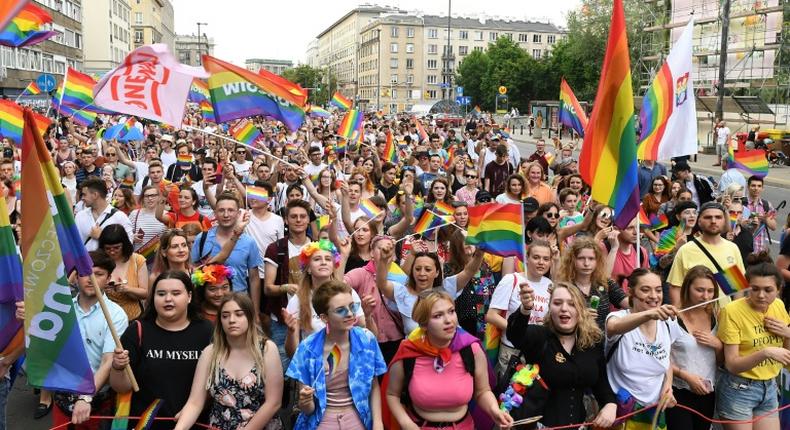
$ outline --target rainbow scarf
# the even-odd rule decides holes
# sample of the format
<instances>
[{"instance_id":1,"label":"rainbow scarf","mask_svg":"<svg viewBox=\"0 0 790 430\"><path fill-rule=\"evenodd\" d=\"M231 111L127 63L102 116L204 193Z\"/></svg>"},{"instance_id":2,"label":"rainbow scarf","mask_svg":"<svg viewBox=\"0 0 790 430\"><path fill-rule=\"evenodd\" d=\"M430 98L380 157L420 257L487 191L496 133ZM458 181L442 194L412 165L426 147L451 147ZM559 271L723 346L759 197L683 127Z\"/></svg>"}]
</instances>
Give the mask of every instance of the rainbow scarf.
<instances>
[{"instance_id":1,"label":"rainbow scarf","mask_svg":"<svg viewBox=\"0 0 790 430\"><path fill-rule=\"evenodd\" d=\"M162 399L156 399L146 408L134 429L135 430L149 430L153 423L157 413L162 404Z\"/></svg>"}]
</instances>

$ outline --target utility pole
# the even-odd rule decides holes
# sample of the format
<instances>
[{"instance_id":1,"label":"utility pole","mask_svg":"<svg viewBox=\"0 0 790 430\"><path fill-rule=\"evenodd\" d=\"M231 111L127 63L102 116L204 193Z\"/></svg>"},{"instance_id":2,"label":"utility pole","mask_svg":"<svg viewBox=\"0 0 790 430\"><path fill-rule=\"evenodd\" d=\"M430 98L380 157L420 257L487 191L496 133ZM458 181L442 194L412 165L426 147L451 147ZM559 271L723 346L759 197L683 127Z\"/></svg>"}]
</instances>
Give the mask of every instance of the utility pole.
<instances>
[{"instance_id":1,"label":"utility pole","mask_svg":"<svg viewBox=\"0 0 790 430\"><path fill-rule=\"evenodd\" d=\"M729 20L731 0L722 0L721 15L721 40L719 66L716 110L715 114L719 121L724 120L724 114L723 109L725 86L726 72L727 52L729 25Z\"/></svg>"},{"instance_id":2,"label":"utility pole","mask_svg":"<svg viewBox=\"0 0 790 430\"><path fill-rule=\"evenodd\" d=\"M197 22L198 30L198 56L200 59L199 64L202 64L202 43L201 30L201 26L206 26L209 24L207 23L201 22ZM208 48L206 53L208 54Z\"/></svg>"}]
</instances>

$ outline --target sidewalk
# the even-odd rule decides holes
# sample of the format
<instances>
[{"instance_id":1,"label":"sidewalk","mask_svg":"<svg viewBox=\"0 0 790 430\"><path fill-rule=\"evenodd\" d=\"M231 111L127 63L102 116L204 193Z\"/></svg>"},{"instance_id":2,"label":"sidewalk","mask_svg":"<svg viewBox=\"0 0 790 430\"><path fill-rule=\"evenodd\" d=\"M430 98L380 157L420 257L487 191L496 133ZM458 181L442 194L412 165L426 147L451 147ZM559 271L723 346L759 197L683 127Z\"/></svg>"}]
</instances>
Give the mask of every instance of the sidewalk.
<instances>
[{"instance_id":1,"label":"sidewalk","mask_svg":"<svg viewBox=\"0 0 790 430\"><path fill-rule=\"evenodd\" d=\"M723 173L722 169L718 166L713 166L717 161L717 156L713 154L708 154L700 153L690 159L689 164L693 172L718 177ZM769 174L765 178L765 182L766 186L785 187L790 188L790 166L778 166L776 167L770 167ZM522 152L522 157L527 157L535 150L534 146L535 140L532 136L529 136L526 127L522 136L517 128L511 135L512 140L522 146L527 145L528 152ZM547 151L556 153L551 139L547 138L548 133L544 132L543 136L547 144ZM581 144L581 139L577 145L576 157L578 155L578 151ZM563 139L564 143L568 139Z\"/></svg>"}]
</instances>

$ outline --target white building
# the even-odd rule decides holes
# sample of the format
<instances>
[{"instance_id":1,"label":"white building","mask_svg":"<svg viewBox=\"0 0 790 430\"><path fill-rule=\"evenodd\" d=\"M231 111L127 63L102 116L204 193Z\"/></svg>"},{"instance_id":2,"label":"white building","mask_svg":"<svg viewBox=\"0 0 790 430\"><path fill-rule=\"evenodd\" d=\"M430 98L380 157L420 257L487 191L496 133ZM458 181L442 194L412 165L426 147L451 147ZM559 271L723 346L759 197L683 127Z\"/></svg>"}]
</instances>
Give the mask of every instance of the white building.
<instances>
[{"instance_id":1,"label":"white building","mask_svg":"<svg viewBox=\"0 0 790 430\"><path fill-rule=\"evenodd\" d=\"M131 26L131 6L127 0L83 0L82 4L83 14L84 54L84 68L86 72L95 73L103 73L112 69L120 64L132 49Z\"/></svg>"}]
</instances>

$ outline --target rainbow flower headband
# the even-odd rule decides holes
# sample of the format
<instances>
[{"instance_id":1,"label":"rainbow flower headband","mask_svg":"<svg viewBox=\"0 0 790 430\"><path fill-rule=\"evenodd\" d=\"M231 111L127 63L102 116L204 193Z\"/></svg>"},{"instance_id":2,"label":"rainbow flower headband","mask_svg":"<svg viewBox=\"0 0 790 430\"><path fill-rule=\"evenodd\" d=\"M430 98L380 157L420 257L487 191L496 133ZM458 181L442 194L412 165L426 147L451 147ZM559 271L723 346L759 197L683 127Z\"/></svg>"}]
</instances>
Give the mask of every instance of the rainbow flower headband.
<instances>
[{"instance_id":1,"label":"rainbow flower headband","mask_svg":"<svg viewBox=\"0 0 790 430\"><path fill-rule=\"evenodd\" d=\"M301 248L299 257L300 267L303 271L308 264L312 256L315 252L320 250L329 252L333 255L334 267L337 268L340 262L340 253L331 241L324 239L309 243Z\"/></svg>"},{"instance_id":2,"label":"rainbow flower headband","mask_svg":"<svg viewBox=\"0 0 790 430\"><path fill-rule=\"evenodd\" d=\"M219 264L210 264L195 269L192 275L192 281L195 286L198 287L206 285L212 285L217 286L222 284L233 277L234 272L231 267Z\"/></svg>"}]
</instances>

